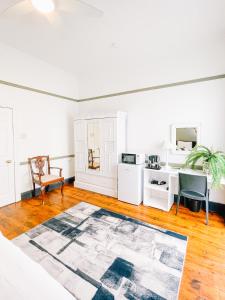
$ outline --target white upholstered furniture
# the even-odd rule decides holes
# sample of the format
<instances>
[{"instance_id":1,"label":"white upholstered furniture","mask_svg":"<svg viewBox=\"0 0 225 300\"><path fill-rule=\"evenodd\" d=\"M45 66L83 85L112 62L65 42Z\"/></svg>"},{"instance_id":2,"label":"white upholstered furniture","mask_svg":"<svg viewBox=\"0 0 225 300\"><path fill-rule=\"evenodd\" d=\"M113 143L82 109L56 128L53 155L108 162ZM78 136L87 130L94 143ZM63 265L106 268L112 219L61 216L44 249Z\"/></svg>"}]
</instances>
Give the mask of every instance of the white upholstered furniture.
<instances>
[{"instance_id":1,"label":"white upholstered furniture","mask_svg":"<svg viewBox=\"0 0 225 300\"><path fill-rule=\"evenodd\" d=\"M10 241L8 240L0 233L0 299L5 300L43 300L47 299L62 300L74 300L75 298L37 263L32 260Z\"/></svg>"}]
</instances>

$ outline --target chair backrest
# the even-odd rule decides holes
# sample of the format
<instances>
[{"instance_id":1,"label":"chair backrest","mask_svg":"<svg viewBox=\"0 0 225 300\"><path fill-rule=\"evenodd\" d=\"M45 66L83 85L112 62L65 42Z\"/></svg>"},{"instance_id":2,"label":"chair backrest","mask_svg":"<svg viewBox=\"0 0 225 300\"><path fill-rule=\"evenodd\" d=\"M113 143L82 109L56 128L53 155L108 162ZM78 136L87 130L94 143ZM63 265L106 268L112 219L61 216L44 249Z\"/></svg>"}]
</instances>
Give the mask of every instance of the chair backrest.
<instances>
[{"instance_id":1,"label":"chair backrest","mask_svg":"<svg viewBox=\"0 0 225 300\"><path fill-rule=\"evenodd\" d=\"M197 192L205 196L207 195L208 188L207 183L207 176L195 175L183 173L179 173L179 185L180 191L188 191Z\"/></svg>"},{"instance_id":2,"label":"chair backrest","mask_svg":"<svg viewBox=\"0 0 225 300\"><path fill-rule=\"evenodd\" d=\"M45 175L46 173L49 174L50 174L50 163L49 156L35 156L37 157L28 158L28 162L30 167L32 178L35 174L39 174L41 176Z\"/></svg>"}]
</instances>

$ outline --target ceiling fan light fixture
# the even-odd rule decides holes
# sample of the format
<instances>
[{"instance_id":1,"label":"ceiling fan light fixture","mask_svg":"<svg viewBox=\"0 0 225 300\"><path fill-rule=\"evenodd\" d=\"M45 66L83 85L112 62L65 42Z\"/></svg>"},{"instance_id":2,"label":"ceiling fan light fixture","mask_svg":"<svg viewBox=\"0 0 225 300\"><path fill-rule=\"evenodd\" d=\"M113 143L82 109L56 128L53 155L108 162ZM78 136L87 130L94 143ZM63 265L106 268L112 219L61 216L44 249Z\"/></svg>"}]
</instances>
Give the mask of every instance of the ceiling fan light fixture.
<instances>
[{"instance_id":1,"label":"ceiling fan light fixture","mask_svg":"<svg viewBox=\"0 0 225 300\"><path fill-rule=\"evenodd\" d=\"M43 13L50 13L54 11L55 9L55 4L53 0L31 0L32 4L34 7L34 8Z\"/></svg>"}]
</instances>

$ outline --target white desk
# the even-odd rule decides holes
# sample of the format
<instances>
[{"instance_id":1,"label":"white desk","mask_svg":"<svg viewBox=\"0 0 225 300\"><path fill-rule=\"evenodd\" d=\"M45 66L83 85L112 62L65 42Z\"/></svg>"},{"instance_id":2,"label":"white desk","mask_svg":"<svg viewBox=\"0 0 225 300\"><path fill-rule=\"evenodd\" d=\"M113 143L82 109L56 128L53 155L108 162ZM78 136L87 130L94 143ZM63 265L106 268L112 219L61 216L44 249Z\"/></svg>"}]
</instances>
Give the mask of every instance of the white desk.
<instances>
[{"instance_id":1,"label":"white desk","mask_svg":"<svg viewBox=\"0 0 225 300\"><path fill-rule=\"evenodd\" d=\"M206 174L199 170L199 171L187 169L163 168L159 170L150 169L144 168L144 182L143 203L144 205L153 207L161 209L167 211L169 211L174 202L174 195L177 195L179 186L178 177L179 172L188 174L199 175L204 175ZM164 185L159 185L151 184L152 179L160 181L164 181L168 184ZM210 187L212 181L211 176L207 176L208 180L208 183ZM225 186L225 179L220 183Z\"/></svg>"}]
</instances>

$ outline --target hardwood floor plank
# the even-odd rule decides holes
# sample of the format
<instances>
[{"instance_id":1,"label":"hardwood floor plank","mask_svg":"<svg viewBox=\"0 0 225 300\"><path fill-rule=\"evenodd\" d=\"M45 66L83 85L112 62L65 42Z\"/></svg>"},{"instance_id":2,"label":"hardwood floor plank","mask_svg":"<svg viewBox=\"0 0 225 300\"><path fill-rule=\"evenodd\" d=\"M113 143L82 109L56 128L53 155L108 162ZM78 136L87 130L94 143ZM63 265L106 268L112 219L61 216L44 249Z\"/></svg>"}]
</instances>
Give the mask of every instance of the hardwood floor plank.
<instances>
[{"instance_id":1,"label":"hardwood floor plank","mask_svg":"<svg viewBox=\"0 0 225 300\"><path fill-rule=\"evenodd\" d=\"M225 300L225 232L224 219L220 216L214 213L210 213L208 226L205 225L205 212L194 213L181 206L177 217L175 214L175 204L169 213L141 205L136 206L119 201L114 198L87 191L76 189L71 186L65 186L63 201L59 190L55 190L46 194L46 201L44 206L41 205L41 200L37 198L22 201L0 209L0 229L7 238L12 239L19 235L53 217L65 210L83 201L112 211L132 217L137 219L188 236L188 244L184 270L180 291L179 299L186 300Z\"/></svg>"}]
</instances>

